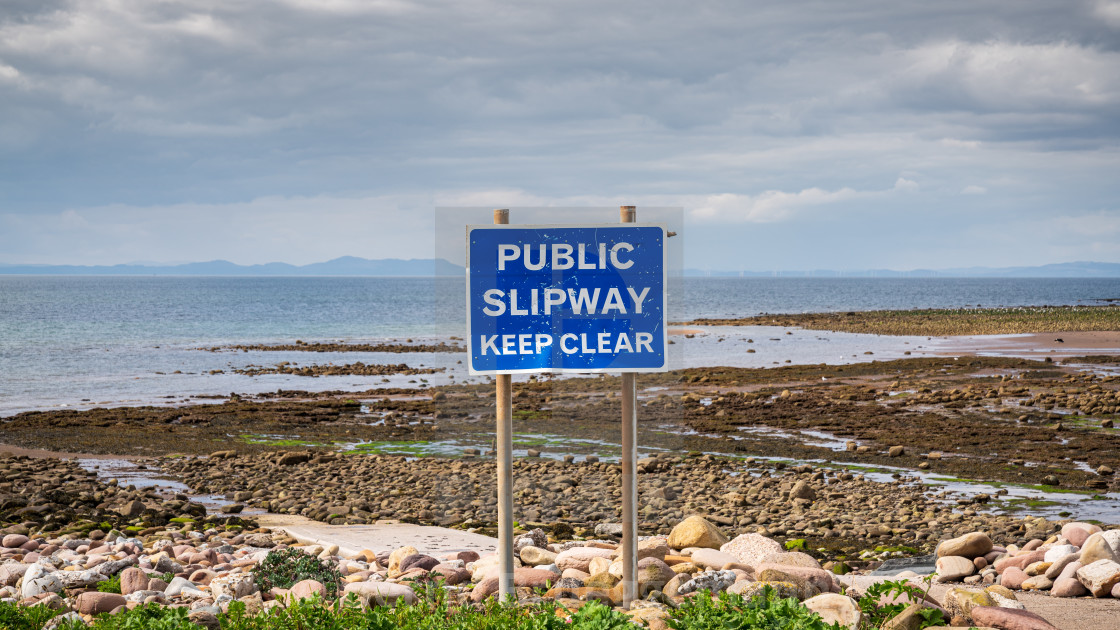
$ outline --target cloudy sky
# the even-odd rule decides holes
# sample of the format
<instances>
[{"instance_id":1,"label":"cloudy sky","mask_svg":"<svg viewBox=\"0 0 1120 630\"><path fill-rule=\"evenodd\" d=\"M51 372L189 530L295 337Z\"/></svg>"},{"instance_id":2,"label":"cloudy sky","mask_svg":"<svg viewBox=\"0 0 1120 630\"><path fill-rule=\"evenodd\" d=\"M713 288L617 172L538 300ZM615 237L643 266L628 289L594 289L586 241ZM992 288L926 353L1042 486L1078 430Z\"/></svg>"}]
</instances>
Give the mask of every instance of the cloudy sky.
<instances>
[{"instance_id":1,"label":"cloudy sky","mask_svg":"<svg viewBox=\"0 0 1120 630\"><path fill-rule=\"evenodd\" d=\"M1120 0L874 0L753 2L398 0L6 0L0 3L0 262L97 264L210 260L307 263L349 254L371 258L432 256L435 208L452 206L682 206L686 266L719 269L841 269L1027 265L1078 260L1120 261Z\"/></svg>"}]
</instances>

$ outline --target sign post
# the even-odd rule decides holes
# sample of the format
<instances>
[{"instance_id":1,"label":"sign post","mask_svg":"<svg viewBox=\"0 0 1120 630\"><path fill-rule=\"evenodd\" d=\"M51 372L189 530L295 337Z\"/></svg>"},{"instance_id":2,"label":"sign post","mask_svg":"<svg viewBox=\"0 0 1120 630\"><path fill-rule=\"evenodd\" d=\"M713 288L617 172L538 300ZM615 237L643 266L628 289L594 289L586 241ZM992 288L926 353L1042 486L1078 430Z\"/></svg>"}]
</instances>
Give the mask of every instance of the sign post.
<instances>
[{"instance_id":1,"label":"sign post","mask_svg":"<svg viewBox=\"0 0 1120 630\"><path fill-rule=\"evenodd\" d=\"M637 224L635 206L622 206L620 212L622 224L510 226L508 210L494 210L494 226L467 226L467 303L469 364L470 374L496 374L499 560L501 568L499 596L514 595L512 489L512 373L622 373L622 546L624 607L637 597L636 372L667 371L665 227L661 225Z\"/></svg>"}]
</instances>

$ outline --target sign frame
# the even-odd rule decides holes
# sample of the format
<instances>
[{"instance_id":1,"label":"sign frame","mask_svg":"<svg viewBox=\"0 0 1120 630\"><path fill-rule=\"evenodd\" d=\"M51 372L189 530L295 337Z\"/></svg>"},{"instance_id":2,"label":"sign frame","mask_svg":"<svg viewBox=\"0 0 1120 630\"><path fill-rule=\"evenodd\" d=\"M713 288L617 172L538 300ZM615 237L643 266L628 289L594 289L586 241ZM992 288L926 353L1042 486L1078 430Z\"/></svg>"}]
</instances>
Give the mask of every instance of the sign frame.
<instances>
[{"instance_id":1,"label":"sign frame","mask_svg":"<svg viewBox=\"0 0 1120 630\"><path fill-rule=\"evenodd\" d=\"M669 340L667 314L668 296L668 248L666 243L669 232L667 225L662 223L635 223L562 224L482 224L466 225L466 324L467 332L468 370L470 375L537 374L545 373L554 374L644 373L669 372ZM629 228L658 228L661 232L660 240L661 248L661 296L662 314L660 325L662 330L661 351L662 362L660 366L628 368L607 367L603 368L586 368L540 367L504 370L476 370L473 363L474 351L474 335L471 327L472 311L471 268L470 256L471 252L471 233L475 230L527 230L550 229L606 229L615 230Z\"/></svg>"}]
</instances>

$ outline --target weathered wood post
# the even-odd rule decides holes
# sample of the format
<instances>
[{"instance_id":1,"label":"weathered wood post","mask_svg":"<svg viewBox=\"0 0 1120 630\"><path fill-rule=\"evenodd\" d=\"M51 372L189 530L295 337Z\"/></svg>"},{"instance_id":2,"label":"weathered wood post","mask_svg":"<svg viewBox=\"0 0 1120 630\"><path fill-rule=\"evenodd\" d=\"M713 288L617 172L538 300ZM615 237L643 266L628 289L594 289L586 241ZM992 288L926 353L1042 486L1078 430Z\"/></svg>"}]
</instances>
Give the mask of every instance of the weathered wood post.
<instances>
[{"instance_id":1,"label":"weathered wood post","mask_svg":"<svg viewBox=\"0 0 1120 630\"><path fill-rule=\"evenodd\" d=\"M497 374L496 379L497 489L498 499L498 539L500 571L499 580L499 597L503 602L508 597L516 597L514 581L513 526L513 513L512 444L512 383L510 374ZM494 224L509 224L509 209L495 209L493 215Z\"/></svg>"},{"instance_id":2,"label":"weathered wood post","mask_svg":"<svg viewBox=\"0 0 1120 630\"><path fill-rule=\"evenodd\" d=\"M621 397L622 409L622 451L621 455L622 483L621 495L622 501L622 519L623 607L629 609L631 602L637 599L637 504L636 453L637 428L636 372L623 372ZM622 223L634 223L636 219L636 206L620 206L620 219Z\"/></svg>"}]
</instances>

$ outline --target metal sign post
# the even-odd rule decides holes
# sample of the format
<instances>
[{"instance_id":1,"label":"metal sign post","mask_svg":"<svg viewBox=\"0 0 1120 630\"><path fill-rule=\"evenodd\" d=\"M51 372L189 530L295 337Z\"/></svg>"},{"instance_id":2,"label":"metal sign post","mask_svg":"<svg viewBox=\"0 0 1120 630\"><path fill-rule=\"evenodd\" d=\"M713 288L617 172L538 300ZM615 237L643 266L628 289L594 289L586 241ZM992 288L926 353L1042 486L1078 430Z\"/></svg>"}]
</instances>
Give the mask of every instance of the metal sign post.
<instances>
[{"instance_id":1,"label":"metal sign post","mask_svg":"<svg viewBox=\"0 0 1120 630\"><path fill-rule=\"evenodd\" d=\"M665 226L635 223L635 206L621 207L621 225L509 225L509 210L494 210L494 226L467 226L467 301L469 373L496 375L497 470L498 474L499 595L503 600L515 594L513 543L512 452L512 373L622 373L622 521L623 603L628 608L637 595L637 504L636 454L637 427L636 372L667 371L666 282Z\"/></svg>"}]
</instances>

